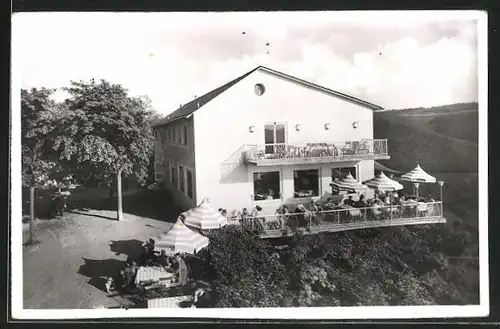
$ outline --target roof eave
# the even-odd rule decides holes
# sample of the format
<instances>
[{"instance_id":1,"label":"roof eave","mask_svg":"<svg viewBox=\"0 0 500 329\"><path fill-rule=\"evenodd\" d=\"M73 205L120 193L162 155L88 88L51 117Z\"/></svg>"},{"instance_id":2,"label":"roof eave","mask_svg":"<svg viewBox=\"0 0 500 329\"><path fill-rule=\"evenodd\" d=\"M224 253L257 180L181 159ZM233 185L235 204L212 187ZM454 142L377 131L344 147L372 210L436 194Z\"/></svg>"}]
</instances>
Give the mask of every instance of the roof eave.
<instances>
[{"instance_id":1,"label":"roof eave","mask_svg":"<svg viewBox=\"0 0 500 329\"><path fill-rule=\"evenodd\" d=\"M177 117L160 123L158 123L152 126L154 128L158 128L167 124L183 119L188 119L195 113L190 113L190 114L182 116Z\"/></svg>"},{"instance_id":2,"label":"roof eave","mask_svg":"<svg viewBox=\"0 0 500 329\"><path fill-rule=\"evenodd\" d=\"M269 73L277 75L289 80L291 80L299 83L304 84L310 87L327 93L333 95L346 101L348 101L372 110L377 111L384 110L384 108L380 106L349 95L338 92L305 80L277 71L264 66L260 66L256 69L261 69Z\"/></svg>"}]
</instances>

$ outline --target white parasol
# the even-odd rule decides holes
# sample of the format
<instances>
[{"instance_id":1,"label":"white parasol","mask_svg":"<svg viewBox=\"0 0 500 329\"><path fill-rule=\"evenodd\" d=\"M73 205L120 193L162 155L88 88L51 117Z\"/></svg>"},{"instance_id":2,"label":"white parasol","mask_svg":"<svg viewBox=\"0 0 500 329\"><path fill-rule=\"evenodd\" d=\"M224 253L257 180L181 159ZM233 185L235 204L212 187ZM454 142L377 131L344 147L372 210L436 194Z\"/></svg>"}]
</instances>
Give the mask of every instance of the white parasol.
<instances>
[{"instance_id":1,"label":"white parasol","mask_svg":"<svg viewBox=\"0 0 500 329\"><path fill-rule=\"evenodd\" d=\"M179 219L178 219L171 229L163 235L154 239L154 250L157 251L165 250L167 254L184 253L194 254L205 247L209 245L209 239L206 237L188 227Z\"/></svg>"},{"instance_id":2,"label":"white parasol","mask_svg":"<svg viewBox=\"0 0 500 329\"><path fill-rule=\"evenodd\" d=\"M191 209L183 214L184 218L184 223L189 226L202 230L219 229L227 224L227 218L221 214L218 210L212 208L208 200L209 199L205 199L196 207Z\"/></svg>"},{"instance_id":3,"label":"white parasol","mask_svg":"<svg viewBox=\"0 0 500 329\"><path fill-rule=\"evenodd\" d=\"M417 164L416 168L415 168L411 171L405 174L401 177L401 180L410 182L414 183L416 194L417 200L418 198L418 194L419 184L422 183L436 183L436 178L430 175L426 172Z\"/></svg>"},{"instance_id":4,"label":"white parasol","mask_svg":"<svg viewBox=\"0 0 500 329\"><path fill-rule=\"evenodd\" d=\"M367 188L367 186L359 182L349 173L348 175L341 180L330 183L330 184L334 189L339 190L350 192L357 193L360 191L368 189Z\"/></svg>"},{"instance_id":5,"label":"white parasol","mask_svg":"<svg viewBox=\"0 0 500 329\"><path fill-rule=\"evenodd\" d=\"M381 172L374 178L370 180L365 182L366 185L370 187L375 188L381 191L390 192L398 191L399 190L403 189L403 186L398 182L387 177L384 173L385 172Z\"/></svg>"}]
</instances>

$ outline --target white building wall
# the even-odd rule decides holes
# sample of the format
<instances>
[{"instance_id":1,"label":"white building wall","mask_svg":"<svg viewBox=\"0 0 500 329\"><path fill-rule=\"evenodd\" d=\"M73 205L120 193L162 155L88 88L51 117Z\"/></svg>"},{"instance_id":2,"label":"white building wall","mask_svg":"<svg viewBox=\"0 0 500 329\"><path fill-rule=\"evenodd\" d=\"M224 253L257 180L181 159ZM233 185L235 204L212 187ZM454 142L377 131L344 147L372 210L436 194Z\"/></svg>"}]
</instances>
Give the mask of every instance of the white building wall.
<instances>
[{"instance_id":1,"label":"white building wall","mask_svg":"<svg viewBox=\"0 0 500 329\"><path fill-rule=\"evenodd\" d=\"M208 197L216 208L220 207L235 209L252 206L253 183L251 173L258 168L239 165L223 178L221 164L245 144L264 144L264 124L284 121L287 125L287 143L294 143L339 141L369 139L373 139L373 114L371 110L330 95L260 71L256 71L195 112L194 117L194 130L196 166L196 193L199 199ZM293 170L291 166L283 170L283 185L284 199L293 191ZM323 172L321 191L331 191L329 187L331 167L344 165L338 163L329 165L321 165ZM360 165L360 177L365 180L373 177L373 161L364 161ZM254 86L258 83L264 84L266 91L262 96L256 96ZM332 124L330 131L323 128L326 123ZM356 120L359 124L355 130L352 124ZM297 124L301 125L301 131L294 129ZM252 134L249 130L250 126L256 127Z\"/></svg>"}]
</instances>

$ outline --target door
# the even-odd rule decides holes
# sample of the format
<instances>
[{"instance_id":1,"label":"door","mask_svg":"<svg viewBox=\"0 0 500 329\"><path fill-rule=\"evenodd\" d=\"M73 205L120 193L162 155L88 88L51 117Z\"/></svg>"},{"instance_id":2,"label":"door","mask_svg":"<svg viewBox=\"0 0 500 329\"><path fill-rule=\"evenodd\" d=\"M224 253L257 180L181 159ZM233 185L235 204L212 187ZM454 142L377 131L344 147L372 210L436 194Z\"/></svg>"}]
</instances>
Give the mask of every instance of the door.
<instances>
[{"instance_id":1,"label":"door","mask_svg":"<svg viewBox=\"0 0 500 329\"><path fill-rule=\"evenodd\" d=\"M265 154L275 154L281 151L283 152L285 150L286 140L286 124L282 123L275 123L271 124L265 125Z\"/></svg>"}]
</instances>

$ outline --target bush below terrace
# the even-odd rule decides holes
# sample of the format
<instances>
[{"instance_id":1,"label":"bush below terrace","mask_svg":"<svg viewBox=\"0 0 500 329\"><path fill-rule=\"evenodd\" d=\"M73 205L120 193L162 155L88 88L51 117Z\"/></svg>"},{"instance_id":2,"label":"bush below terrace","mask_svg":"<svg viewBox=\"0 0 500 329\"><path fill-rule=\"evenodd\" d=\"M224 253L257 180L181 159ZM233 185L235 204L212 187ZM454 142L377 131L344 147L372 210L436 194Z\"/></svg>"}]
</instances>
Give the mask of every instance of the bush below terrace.
<instances>
[{"instance_id":1,"label":"bush below terrace","mask_svg":"<svg viewBox=\"0 0 500 329\"><path fill-rule=\"evenodd\" d=\"M212 307L268 307L291 306L384 305L467 304L478 303L477 261L452 258L459 256L470 237L463 233L450 233L445 225L375 229L293 237L288 241L288 248L279 250L274 247L271 240L261 240L256 233L236 227L226 227L213 234L209 247L190 259L190 266L195 279L211 282L214 299Z\"/></svg>"}]
</instances>

